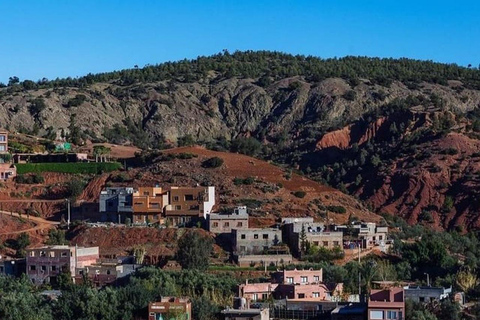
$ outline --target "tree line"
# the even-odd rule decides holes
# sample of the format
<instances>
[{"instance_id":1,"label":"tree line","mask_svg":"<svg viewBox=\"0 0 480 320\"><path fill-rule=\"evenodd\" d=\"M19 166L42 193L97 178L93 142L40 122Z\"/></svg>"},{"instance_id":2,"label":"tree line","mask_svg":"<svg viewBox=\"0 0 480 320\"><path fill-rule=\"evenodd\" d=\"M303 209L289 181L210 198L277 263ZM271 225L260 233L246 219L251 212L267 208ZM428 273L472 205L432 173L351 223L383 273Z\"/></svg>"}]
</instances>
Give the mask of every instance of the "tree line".
<instances>
[{"instance_id":1,"label":"tree line","mask_svg":"<svg viewBox=\"0 0 480 320\"><path fill-rule=\"evenodd\" d=\"M392 81L397 80L413 86L422 81L433 83L446 84L448 80L462 80L466 86L472 88L480 89L480 72L478 68L462 67L455 64L447 64L403 58L399 59L360 57L348 56L341 58L334 58L324 59L312 56L294 55L272 51L238 51L231 53L226 51L210 56L200 56L195 59L161 63L156 65L147 65L142 68L136 68L88 75L76 78L67 78L51 80L44 78L38 81L26 80L22 81L16 76L11 77L8 83L9 87L17 87L27 90L43 88L70 87L85 87L92 84L102 82L114 82L120 85L130 85L138 83L172 80L187 82L194 82L208 77L210 71L214 71L221 77L229 78L233 77L258 78L258 84L264 86L269 84L273 81L288 77L302 76L313 83L331 77L339 77L349 80L352 85L357 85L362 77L378 84L388 86Z\"/></svg>"}]
</instances>

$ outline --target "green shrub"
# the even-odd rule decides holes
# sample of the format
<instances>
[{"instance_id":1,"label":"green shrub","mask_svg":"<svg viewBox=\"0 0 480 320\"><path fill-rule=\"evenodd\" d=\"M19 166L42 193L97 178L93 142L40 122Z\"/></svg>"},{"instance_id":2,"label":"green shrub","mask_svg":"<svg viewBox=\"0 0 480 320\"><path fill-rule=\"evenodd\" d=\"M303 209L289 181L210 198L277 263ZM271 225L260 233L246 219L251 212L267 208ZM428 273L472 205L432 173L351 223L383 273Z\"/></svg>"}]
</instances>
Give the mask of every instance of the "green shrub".
<instances>
[{"instance_id":1,"label":"green shrub","mask_svg":"<svg viewBox=\"0 0 480 320\"><path fill-rule=\"evenodd\" d=\"M106 162L104 163L34 163L18 164L16 165L18 174L34 173L49 172L70 173L75 174L99 174L105 172L109 172L113 171L118 170L122 167L120 163L114 162Z\"/></svg>"},{"instance_id":2,"label":"green shrub","mask_svg":"<svg viewBox=\"0 0 480 320\"><path fill-rule=\"evenodd\" d=\"M252 185L255 181L256 180L252 177L248 177L244 179L236 177L233 181L234 185Z\"/></svg>"},{"instance_id":3,"label":"green shrub","mask_svg":"<svg viewBox=\"0 0 480 320\"><path fill-rule=\"evenodd\" d=\"M341 206L329 205L331 206L327 206L327 210L332 212L337 213L343 214L347 212L346 208L342 206Z\"/></svg>"},{"instance_id":4,"label":"green shrub","mask_svg":"<svg viewBox=\"0 0 480 320\"><path fill-rule=\"evenodd\" d=\"M65 106L66 107L77 107L84 103L86 100L86 96L82 94L77 94L74 98L70 99Z\"/></svg>"},{"instance_id":5,"label":"green shrub","mask_svg":"<svg viewBox=\"0 0 480 320\"><path fill-rule=\"evenodd\" d=\"M344 95L343 93L342 97L346 100L349 101L354 101L356 97L356 92L352 90L347 91Z\"/></svg>"},{"instance_id":6,"label":"green shrub","mask_svg":"<svg viewBox=\"0 0 480 320\"><path fill-rule=\"evenodd\" d=\"M224 162L224 160L218 157L213 157L203 161L202 166L202 167L207 168L217 168L222 166Z\"/></svg>"},{"instance_id":7,"label":"green shrub","mask_svg":"<svg viewBox=\"0 0 480 320\"><path fill-rule=\"evenodd\" d=\"M44 182L44 177L39 174L30 174L32 175L18 174L16 178L16 182L20 184L39 184Z\"/></svg>"},{"instance_id":8,"label":"green shrub","mask_svg":"<svg viewBox=\"0 0 480 320\"><path fill-rule=\"evenodd\" d=\"M296 191L292 194L296 197L300 198L304 198L306 196L306 192L302 191Z\"/></svg>"},{"instance_id":9,"label":"green shrub","mask_svg":"<svg viewBox=\"0 0 480 320\"><path fill-rule=\"evenodd\" d=\"M178 153L180 154L176 155L176 158L181 159L188 159L197 158L198 156L197 154L189 153Z\"/></svg>"}]
</instances>

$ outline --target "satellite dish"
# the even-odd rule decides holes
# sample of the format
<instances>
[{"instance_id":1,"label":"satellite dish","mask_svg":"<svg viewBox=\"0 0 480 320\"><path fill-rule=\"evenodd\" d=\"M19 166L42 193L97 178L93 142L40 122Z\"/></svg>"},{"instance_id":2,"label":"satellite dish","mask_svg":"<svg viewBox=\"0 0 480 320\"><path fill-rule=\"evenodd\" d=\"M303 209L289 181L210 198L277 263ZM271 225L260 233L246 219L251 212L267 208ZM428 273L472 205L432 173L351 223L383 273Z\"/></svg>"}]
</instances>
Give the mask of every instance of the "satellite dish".
<instances>
[{"instance_id":1,"label":"satellite dish","mask_svg":"<svg viewBox=\"0 0 480 320\"><path fill-rule=\"evenodd\" d=\"M295 223L299 221L298 220L296 217L294 220Z\"/></svg>"}]
</instances>

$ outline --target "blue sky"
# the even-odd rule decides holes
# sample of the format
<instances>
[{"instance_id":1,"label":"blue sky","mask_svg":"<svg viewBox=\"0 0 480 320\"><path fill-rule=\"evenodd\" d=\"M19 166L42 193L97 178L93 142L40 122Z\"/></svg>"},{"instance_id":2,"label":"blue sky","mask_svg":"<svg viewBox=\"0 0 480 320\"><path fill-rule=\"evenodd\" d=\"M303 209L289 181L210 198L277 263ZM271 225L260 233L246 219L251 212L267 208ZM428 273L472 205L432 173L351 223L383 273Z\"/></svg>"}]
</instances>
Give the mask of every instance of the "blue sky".
<instances>
[{"instance_id":1,"label":"blue sky","mask_svg":"<svg viewBox=\"0 0 480 320\"><path fill-rule=\"evenodd\" d=\"M313 55L325 58L352 55L391 57L405 57L478 66L480 62L480 1L423 1L419 0L347 1L334 0L326 1L287 0L265 1L238 0L224 1L206 0L188 1L174 0L170 1L74 0L26 0L20 1L0 0L0 82L7 82L10 76L18 76L21 80L73 76L128 68L217 53L224 49L233 50L274 50L297 54Z\"/></svg>"}]
</instances>

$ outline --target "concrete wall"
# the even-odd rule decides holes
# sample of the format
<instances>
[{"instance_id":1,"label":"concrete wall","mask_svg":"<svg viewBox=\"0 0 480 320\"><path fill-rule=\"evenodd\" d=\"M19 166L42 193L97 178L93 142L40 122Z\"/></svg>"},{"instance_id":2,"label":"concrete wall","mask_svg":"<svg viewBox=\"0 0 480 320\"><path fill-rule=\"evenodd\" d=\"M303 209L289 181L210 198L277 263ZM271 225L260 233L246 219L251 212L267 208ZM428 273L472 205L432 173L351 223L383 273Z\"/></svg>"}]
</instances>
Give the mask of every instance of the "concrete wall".
<instances>
[{"instance_id":1,"label":"concrete wall","mask_svg":"<svg viewBox=\"0 0 480 320\"><path fill-rule=\"evenodd\" d=\"M247 267L251 265L257 266L261 265L265 265L269 266L273 263L274 265L279 266L286 265L292 263L293 259L292 255L286 254L281 254L279 255L242 255L237 257L237 261L240 267Z\"/></svg>"}]
</instances>

